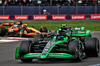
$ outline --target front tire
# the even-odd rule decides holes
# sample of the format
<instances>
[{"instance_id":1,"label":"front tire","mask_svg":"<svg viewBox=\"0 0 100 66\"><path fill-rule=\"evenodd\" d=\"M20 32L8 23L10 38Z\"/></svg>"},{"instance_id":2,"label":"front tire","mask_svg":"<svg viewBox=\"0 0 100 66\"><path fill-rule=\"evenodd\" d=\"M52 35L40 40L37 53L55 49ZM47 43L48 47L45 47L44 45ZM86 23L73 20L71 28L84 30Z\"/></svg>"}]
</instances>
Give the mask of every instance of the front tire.
<instances>
[{"instance_id":1,"label":"front tire","mask_svg":"<svg viewBox=\"0 0 100 66\"><path fill-rule=\"evenodd\" d=\"M20 58L22 59L19 59L23 62L31 62L33 58L27 59L23 59L23 57L26 53L27 54L31 52L31 44L32 42L28 40L24 40L26 41L22 41L21 46L20 44L19 50Z\"/></svg>"},{"instance_id":2,"label":"front tire","mask_svg":"<svg viewBox=\"0 0 100 66\"><path fill-rule=\"evenodd\" d=\"M82 46L79 42L78 40L73 40L75 41L71 41L68 46L69 53L72 55L74 55L75 59L70 60L72 61L74 61L78 62L82 60L82 54L83 54L82 50Z\"/></svg>"}]
</instances>

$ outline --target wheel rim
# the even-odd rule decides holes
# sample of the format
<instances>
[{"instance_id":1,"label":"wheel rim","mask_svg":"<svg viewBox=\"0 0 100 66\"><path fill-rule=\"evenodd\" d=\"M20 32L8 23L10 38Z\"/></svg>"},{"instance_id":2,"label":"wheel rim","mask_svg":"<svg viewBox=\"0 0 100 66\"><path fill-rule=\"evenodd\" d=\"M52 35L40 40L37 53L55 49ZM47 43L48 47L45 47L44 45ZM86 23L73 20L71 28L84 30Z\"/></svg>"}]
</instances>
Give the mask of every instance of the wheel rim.
<instances>
[{"instance_id":1,"label":"wheel rim","mask_svg":"<svg viewBox=\"0 0 100 66\"><path fill-rule=\"evenodd\" d=\"M82 57L82 47L80 43L76 49L75 56L75 57L80 59L81 61Z\"/></svg>"},{"instance_id":2,"label":"wheel rim","mask_svg":"<svg viewBox=\"0 0 100 66\"><path fill-rule=\"evenodd\" d=\"M99 42L97 40L96 49L97 53L99 53Z\"/></svg>"},{"instance_id":3,"label":"wheel rim","mask_svg":"<svg viewBox=\"0 0 100 66\"><path fill-rule=\"evenodd\" d=\"M78 47L79 52L79 56L82 57L82 47L80 43Z\"/></svg>"},{"instance_id":4,"label":"wheel rim","mask_svg":"<svg viewBox=\"0 0 100 66\"><path fill-rule=\"evenodd\" d=\"M79 51L77 47L75 53L75 58L79 57L80 55L79 56Z\"/></svg>"}]
</instances>

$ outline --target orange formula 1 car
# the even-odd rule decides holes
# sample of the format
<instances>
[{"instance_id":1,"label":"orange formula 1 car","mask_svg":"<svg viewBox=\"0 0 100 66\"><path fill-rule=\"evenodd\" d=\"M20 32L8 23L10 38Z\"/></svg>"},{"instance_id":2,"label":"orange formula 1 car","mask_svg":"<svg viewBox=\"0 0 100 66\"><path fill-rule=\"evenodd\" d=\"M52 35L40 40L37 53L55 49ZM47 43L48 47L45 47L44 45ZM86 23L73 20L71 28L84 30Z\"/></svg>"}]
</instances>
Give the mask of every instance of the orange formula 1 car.
<instances>
[{"instance_id":1,"label":"orange formula 1 car","mask_svg":"<svg viewBox=\"0 0 100 66\"><path fill-rule=\"evenodd\" d=\"M0 36L8 36L13 37L17 36L24 37L33 37L35 35L40 34L47 35L48 30L47 29L47 28L42 26L40 29L40 31L32 27L28 27L28 24L22 24L22 22L20 21L15 24L16 23L1 23L0 26ZM10 26L10 28L6 29L2 26Z\"/></svg>"}]
</instances>

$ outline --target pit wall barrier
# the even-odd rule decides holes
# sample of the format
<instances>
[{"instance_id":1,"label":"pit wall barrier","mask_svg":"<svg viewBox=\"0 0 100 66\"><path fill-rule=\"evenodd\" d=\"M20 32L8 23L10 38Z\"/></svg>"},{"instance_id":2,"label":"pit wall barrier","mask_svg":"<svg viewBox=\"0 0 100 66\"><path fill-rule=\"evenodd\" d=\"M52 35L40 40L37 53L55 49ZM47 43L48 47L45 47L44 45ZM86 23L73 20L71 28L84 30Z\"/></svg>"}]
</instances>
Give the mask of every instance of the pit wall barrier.
<instances>
[{"instance_id":1,"label":"pit wall barrier","mask_svg":"<svg viewBox=\"0 0 100 66\"><path fill-rule=\"evenodd\" d=\"M54 14L55 15L0 15L0 20L100 20L100 14L85 14L87 15L83 14L74 14L70 15L62 14L58 15Z\"/></svg>"}]
</instances>

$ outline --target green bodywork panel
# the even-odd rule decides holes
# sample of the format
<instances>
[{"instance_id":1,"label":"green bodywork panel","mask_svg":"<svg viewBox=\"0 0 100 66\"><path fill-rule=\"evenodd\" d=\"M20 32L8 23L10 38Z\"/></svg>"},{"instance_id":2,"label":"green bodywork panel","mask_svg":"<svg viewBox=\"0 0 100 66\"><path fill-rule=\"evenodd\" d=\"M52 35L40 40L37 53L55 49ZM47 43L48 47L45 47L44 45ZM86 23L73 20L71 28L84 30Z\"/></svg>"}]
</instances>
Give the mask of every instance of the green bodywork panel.
<instances>
[{"instance_id":1,"label":"green bodywork panel","mask_svg":"<svg viewBox=\"0 0 100 66\"><path fill-rule=\"evenodd\" d=\"M66 59L70 58L74 58L74 56L66 53L49 53L47 57L45 58L65 58ZM23 58L41 58L42 53L29 53L25 55L24 54ZM42 57L42 59L43 59L43 58Z\"/></svg>"},{"instance_id":2,"label":"green bodywork panel","mask_svg":"<svg viewBox=\"0 0 100 66\"><path fill-rule=\"evenodd\" d=\"M56 40L56 36L53 36L55 37L51 40L53 41L49 41L44 48L42 54L41 53L41 58L46 58L54 47L57 45L55 44L61 44L68 40L68 37L64 38L64 40L56 41L54 40ZM47 48L47 52L43 52L45 51L47 46L51 46L50 45L52 46L48 49Z\"/></svg>"},{"instance_id":3,"label":"green bodywork panel","mask_svg":"<svg viewBox=\"0 0 100 66\"><path fill-rule=\"evenodd\" d=\"M44 53L29 53L20 58L26 59L29 58L43 58L41 59L50 58L62 58L69 59L74 58L74 55L73 55L66 53L48 53L48 55L46 57L42 55ZM16 57L15 55L16 59L20 59L19 56L19 48L17 48L16 53Z\"/></svg>"},{"instance_id":4,"label":"green bodywork panel","mask_svg":"<svg viewBox=\"0 0 100 66\"><path fill-rule=\"evenodd\" d=\"M19 47L16 48L16 53L15 58L18 59L19 57Z\"/></svg>"},{"instance_id":5,"label":"green bodywork panel","mask_svg":"<svg viewBox=\"0 0 100 66\"><path fill-rule=\"evenodd\" d=\"M84 27L81 27L81 30L84 30Z\"/></svg>"}]
</instances>

